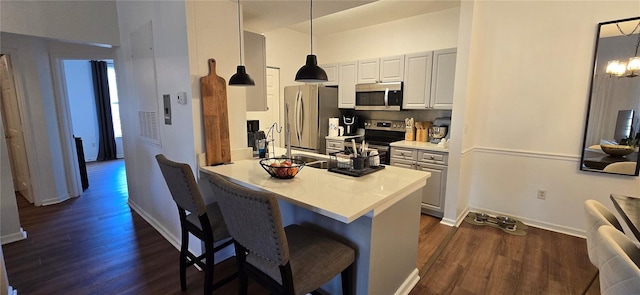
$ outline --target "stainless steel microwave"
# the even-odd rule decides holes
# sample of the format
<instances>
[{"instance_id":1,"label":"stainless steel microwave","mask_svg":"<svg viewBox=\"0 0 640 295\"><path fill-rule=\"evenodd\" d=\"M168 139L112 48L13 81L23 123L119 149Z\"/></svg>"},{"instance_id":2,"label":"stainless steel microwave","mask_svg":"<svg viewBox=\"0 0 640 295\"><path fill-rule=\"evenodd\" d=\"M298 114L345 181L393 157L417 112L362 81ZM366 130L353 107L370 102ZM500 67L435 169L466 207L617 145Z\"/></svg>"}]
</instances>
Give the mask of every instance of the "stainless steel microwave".
<instances>
[{"instance_id":1,"label":"stainless steel microwave","mask_svg":"<svg viewBox=\"0 0 640 295\"><path fill-rule=\"evenodd\" d=\"M400 111L402 107L403 87L403 82L383 82L379 83L356 84L356 97L355 110L366 110L389 111Z\"/></svg>"}]
</instances>

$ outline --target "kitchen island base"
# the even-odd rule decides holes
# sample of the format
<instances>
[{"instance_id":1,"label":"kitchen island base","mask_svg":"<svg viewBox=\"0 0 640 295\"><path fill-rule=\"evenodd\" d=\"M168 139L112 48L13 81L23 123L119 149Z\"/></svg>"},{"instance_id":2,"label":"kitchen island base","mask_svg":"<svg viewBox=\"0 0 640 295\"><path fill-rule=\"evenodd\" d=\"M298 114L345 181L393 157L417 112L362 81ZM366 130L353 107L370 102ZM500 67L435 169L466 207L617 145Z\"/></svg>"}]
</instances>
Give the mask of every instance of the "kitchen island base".
<instances>
[{"instance_id":1,"label":"kitchen island base","mask_svg":"<svg viewBox=\"0 0 640 295\"><path fill-rule=\"evenodd\" d=\"M407 294L417 283L419 279L416 262L418 247L418 237L420 222L420 205L422 193L421 187L390 207L374 216L370 213L363 216L350 223L344 223L281 200L279 202L284 225L296 223L301 224L313 225L327 231L337 239L356 249L356 260L355 267L356 279L355 294ZM332 294L340 294L341 286L340 277L338 276L321 288Z\"/></svg>"}]
</instances>

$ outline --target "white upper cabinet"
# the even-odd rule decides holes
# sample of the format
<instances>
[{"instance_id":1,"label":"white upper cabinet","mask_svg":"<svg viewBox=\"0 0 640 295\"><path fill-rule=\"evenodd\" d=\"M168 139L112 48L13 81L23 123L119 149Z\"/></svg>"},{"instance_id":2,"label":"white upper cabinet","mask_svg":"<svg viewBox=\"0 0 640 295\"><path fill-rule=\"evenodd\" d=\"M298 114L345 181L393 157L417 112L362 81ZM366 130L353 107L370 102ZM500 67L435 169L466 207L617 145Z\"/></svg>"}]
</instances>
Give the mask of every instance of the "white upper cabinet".
<instances>
[{"instance_id":1,"label":"white upper cabinet","mask_svg":"<svg viewBox=\"0 0 640 295\"><path fill-rule=\"evenodd\" d=\"M379 59L375 59L361 60L358 61L358 69L357 82L358 84L365 83L376 83L379 79Z\"/></svg>"},{"instance_id":2,"label":"white upper cabinet","mask_svg":"<svg viewBox=\"0 0 640 295\"><path fill-rule=\"evenodd\" d=\"M449 48L451 49L446 49L434 51L433 60L433 67L431 81L431 107L435 109L452 109L453 103L453 96L455 73L457 50L456 48Z\"/></svg>"},{"instance_id":3,"label":"white upper cabinet","mask_svg":"<svg viewBox=\"0 0 640 295\"><path fill-rule=\"evenodd\" d=\"M357 80L358 70L357 65L358 67L358 62L345 62L339 63L338 78L339 82L338 95L338 107L340 108L351 109L355 108L355 87Z\"/></svg>"},{"instance_id":4,"label":"white upper cabinet","mask_svg":"<svg viewBox=\"0 0 640 295\"><path fill-rule=\"evenodd\" d=\"M431 91L430 87L433 52L424 52L405 55L404 81L403 98L403 109L424 109L429 108L429 103Z\"/></svg>"},{"instance_id":5,"label":"white upper cabinet","mask_svg":"<svg viewBox=\"0 0 640 295\"><path fill-rule=\"evenodd\" d=\"M266 45L265 36L260 34L244 31L244 42L245 46L244 50L245 56L245 65L247 72L255 82L255 86L249 87L246 88L246 111L267 111L266 75Z\"/></svg>"},{"instance_id":6,"label":"white upper cabinet","mask_svg":"<svg viewBox=\"0 0 640 295\"><path fill-rule=\"evenodd\" d=\"M400 55L398 56L394 56L382 58L359 60L358 63L358 76L357 83L395 82L402 81L404 73L404 55Z\"/></svg>"},{"instance_id":7,"label":"white upper cabinet","mask_svg":"<svg viewBox=\"0 0 640 295\"><path fill-rule=\"evenodd\" d=\"M332 64L328 64L320 65L320 67L324 69L327 75L328 79L328 81L324 83L323 84L327 86L334 86L338 85L339 78L338 63L330 63Z\"/></svg>"},{"instance_id":8,"label":"white upper cabinet","mask_svg":"<svg viewBox=\"0 0 640 295\"><path fill-rule=\"evenodd\" d=\"M436 109L451 110L453 105L453 91L455 76L456 57L457 49L455 48L436 50L436 51L408 54L405 59L405 77L404 82L403 105L403 109Z\"/></svg>"},{"instance_id":9,"label":"white upper cabinet","mask_svg":"<svg viewBox=\"0 0 640 295\"><path fill-rule=\"evenodd\" d=\"M380 78L379 76L381 82L396 82L403 81L404 79L405 55L400 55L398 56L394 56L382 58L380 60Z\"/></svg>"}]
</instances>

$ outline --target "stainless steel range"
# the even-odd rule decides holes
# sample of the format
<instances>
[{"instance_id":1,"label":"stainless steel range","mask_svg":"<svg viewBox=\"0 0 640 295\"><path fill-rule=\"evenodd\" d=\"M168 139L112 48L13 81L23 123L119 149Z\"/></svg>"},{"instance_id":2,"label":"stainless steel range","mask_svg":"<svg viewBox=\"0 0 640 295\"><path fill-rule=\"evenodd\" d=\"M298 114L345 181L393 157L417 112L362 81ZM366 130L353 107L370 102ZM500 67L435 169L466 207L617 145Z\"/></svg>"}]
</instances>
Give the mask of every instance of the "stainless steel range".
<instances>
[{"instance_id":1,"label":"stainless steel range","mask_svg":"<svg viewBox=\"0 0 640 295\"><path fill-rule=\"evenodd\" d=\"M390 143L397 141L405 140L405 121L379 120L365 120L364 125L365 130L364 139L369 147L377 149L381 157L381 162L386 165L390 165Z\"/></svg>"}]
</instances>

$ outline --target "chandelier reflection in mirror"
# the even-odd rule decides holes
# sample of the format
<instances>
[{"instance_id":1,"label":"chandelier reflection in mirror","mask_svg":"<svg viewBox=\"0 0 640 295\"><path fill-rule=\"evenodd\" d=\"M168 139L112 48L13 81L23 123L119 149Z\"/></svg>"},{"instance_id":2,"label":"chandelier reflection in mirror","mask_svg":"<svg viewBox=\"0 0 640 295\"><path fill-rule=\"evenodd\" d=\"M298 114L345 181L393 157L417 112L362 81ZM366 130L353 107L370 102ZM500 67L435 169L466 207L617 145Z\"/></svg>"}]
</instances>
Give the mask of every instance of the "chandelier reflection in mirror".
<instances>
[{"instance_id":1,"label":"chandelier reflection in mirror","mask_svg":"<svg viewBox=\"0 0 640 295\"><path fill-rule=\"evenodd\" d=\"M630 78L638 76L638 71L640 71L640 56L638 56L638 49L640 46L640 20L635 27L631 32L627 34L620 28L619 24L616 24L618 30L621 34L625 36L630 36L637 32L638 38L635 47L635 51L633 56L629 58L628 64L619 60L612 60L607 63L606 73L612 76L623 77L628 77Z\"/></svg>"}]
</instances>

